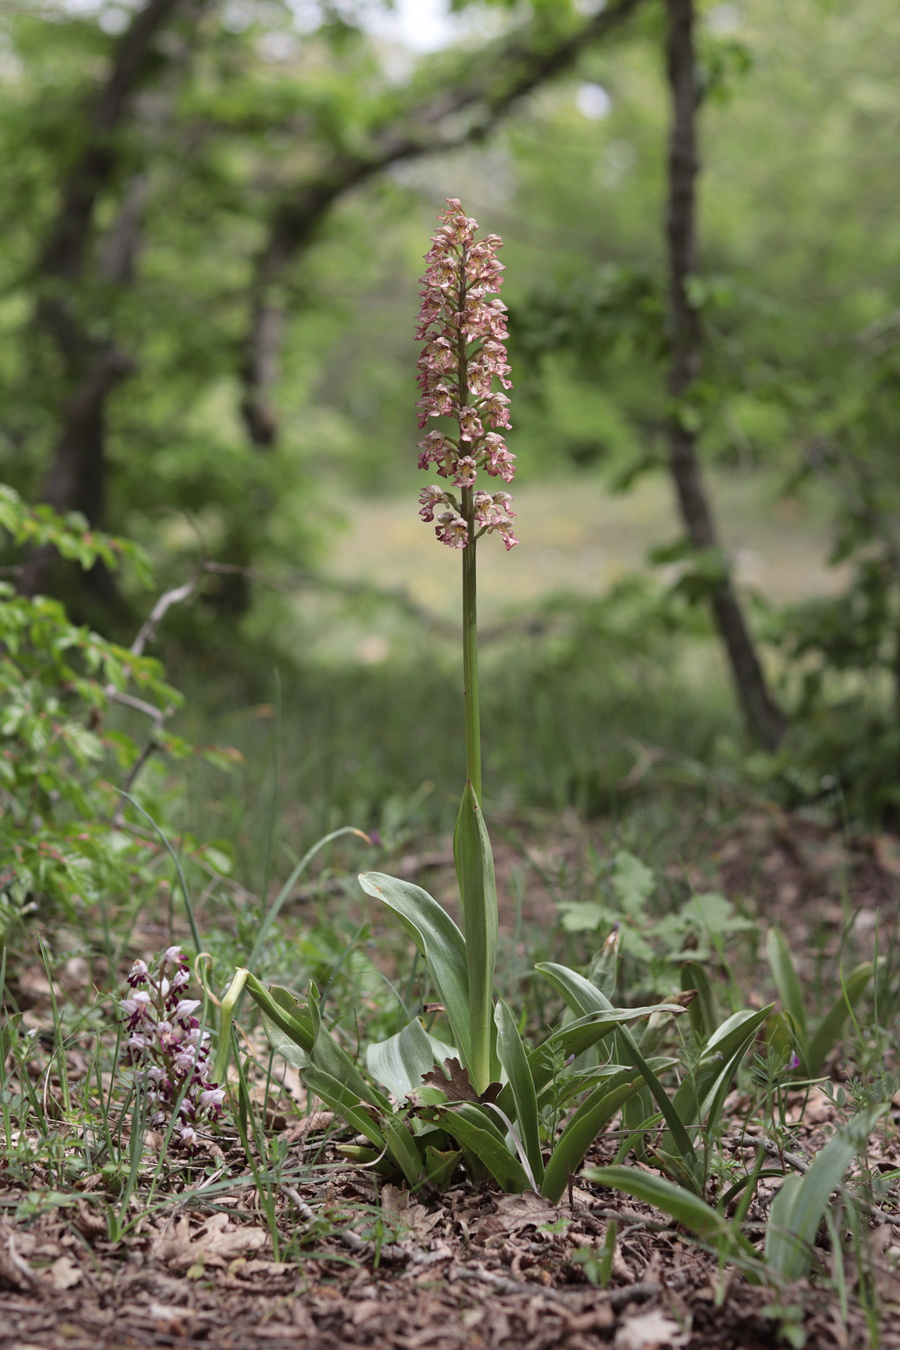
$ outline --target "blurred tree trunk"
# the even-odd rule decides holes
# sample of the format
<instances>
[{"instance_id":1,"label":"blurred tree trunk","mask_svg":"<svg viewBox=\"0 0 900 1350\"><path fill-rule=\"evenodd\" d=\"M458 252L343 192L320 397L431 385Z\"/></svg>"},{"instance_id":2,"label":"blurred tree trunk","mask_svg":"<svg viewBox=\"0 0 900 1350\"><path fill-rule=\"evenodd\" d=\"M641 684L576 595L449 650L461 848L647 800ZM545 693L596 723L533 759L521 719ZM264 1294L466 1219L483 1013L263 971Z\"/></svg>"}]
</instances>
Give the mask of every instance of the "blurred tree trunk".
<instances>
[{"instance_id":1,"label":"blurred tree trunk","mask_svg":"<svg viewBox=\"0 0 900 1350\"><path fill-rule=\"evenodd\" d=\"M96 213L98 202L121 171L120 131L133 111L135 96L150 74L170 63L160 58L158 36L179 10L198 18L205 0L147 0L116 45L110 68L89 116L82 149L61 183L58 210L38 263L39 298L35 310L35 324L49 339L58 357L63 393L59 433L41 491L41 498L60 512L79 510L93 527L102 527L105 523L108 467L106 449L107 404L112 391L135 369L134 359L109 336L97 336L84 300L84 287L94 274L108 286L125 286L133 274L147 181L145 175L134 176L125 191L117 219L94 255ZM29 595L48 588L55 561L53 549L36 550L24 566L20 587ZM98 562L86 576L87 588L106 608L122 608L112 575Z\"/></svg>"},{"instance_id":2,"label":"blurred tree trunk","mask_svg":"<svg viewBox=\"0 0 900 1350\"><path fill-rule=\"evenodd\" d=\"M702 334L698 313L690 298L687 284L695 268L696 230L696 178L699 167L696 144L696 118L698 99L694 37L694 0L669 0L666 57L672 112L668 159L668 196L666 226L669 267L669 309L671 348L669 383L671 406L667 427L670 466L684 527L694 549L716 549L720 547L713 514L703 481L697 449L697 434L685 413L685 399L702 369ZM713 584L710 599L716 626L725 647L737 695L749 729L766 748L775 749L787 729L787 721L771 695L723 553L722 576Z\"/></svg>"}]
</instances>

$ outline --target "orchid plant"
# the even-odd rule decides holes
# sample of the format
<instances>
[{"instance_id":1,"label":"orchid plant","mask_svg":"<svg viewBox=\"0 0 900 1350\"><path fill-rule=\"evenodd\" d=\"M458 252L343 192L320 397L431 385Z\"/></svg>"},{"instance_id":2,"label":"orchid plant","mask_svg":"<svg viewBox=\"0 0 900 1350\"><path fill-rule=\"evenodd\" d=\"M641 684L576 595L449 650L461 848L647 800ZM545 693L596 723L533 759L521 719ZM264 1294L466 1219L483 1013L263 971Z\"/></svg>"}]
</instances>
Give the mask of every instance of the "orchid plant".
<instances>
[{"instance_id":1,"label":"orchid plant","mask_svg":"<svg viewBox=\"0 0 900 1350\"><path fill-rule=\"evenodd\" d=\"M200 1140L198 1130L221 1119L225 1090L209 1078L209 1032L202 1028L196 1014L202 1001L187 997L190 974L186 957L180 947L170 946L151 968L141 959L135 961L127 980L132 992L119 1003L127 1034L123 1058L131 1066L133 1086L138 1099L146 1109L147 1122L153 1129L169 1131L170 1147L191 1156L198 1151Z\"/></svg>"},{"instance_id":2,"label":"orchid plant","mask_svg":"<svg viewBox=\"0 0 900 1350\"><path fill-rule=\"evenodd\" d=\"M438 421L419 443L419 465L442 480L419 493L420 516L434 525L438 542L462 553L462 634L467 777L454 836L454 856L460 895L463 929L424 889L375 871L360 875L362 889L392 910L424 959L436 999L388 1040L367 1046L367 1078L322 1020L318 991L311 984L302 1003L287 988L266 988L248 969L238 970L222 1003L223 1044L240 994L246 988L262 1011L272 1046L298 1069L306 1085L367 1141L343 1147L348 1158L402 1174L410 1185L445 1185L461 1165L473 1179L489 1175L508 1191L536 1191L558 1201L595 1137L665 1060L643 1058L625 1024L646 1019L642 1043L649 1058L661 1024L684 1010L679 1003L615 1010L608 996L614 990L615 942L592 968L590 979L551 963L537 967L576 1014L529 1048L521 1038L518 1018L494 990L498 929L498 903L492 852L483 814L477 647L477 545L486 536L498 533L508 551L516 545L510 494L489 481L512 482L515 460L502 435L510 427L506 308L498 294L502 279L498 235L477 239L478 226L456 199L449 199L427 254L416 337L423 345L419 363L419 428ZM627 1052L624 1064L596 1053L601 1041ZM568 1118L560 1136L555 1128L562 1114Z\"/></svg>"}]
</instances>

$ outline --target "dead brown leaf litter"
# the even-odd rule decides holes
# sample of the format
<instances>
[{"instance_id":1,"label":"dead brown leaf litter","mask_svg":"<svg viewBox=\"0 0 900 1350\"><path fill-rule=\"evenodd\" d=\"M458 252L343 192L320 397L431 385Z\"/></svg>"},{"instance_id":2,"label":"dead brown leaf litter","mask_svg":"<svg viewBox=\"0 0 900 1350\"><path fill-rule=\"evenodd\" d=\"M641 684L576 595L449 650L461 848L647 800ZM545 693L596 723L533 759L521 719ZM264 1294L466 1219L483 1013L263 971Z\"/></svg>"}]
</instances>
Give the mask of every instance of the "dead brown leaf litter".
<instances>
[{"instance_id":1,"label":"dead brown leaf litter","mask_svg":"<svg viewBox=\"0 0 900 1350\"><path fill-rule=\"evenodd\" d=\"M651 1208L598 1187L577 1183L571 1201L554 1208L538 1198L456 1187L445 1194L416 1198L392 1186L376 1191L368 1174L340 1167L332 1148L334 1123L328 1111L304 1115L285 1092L267 1116L285 1142L287 1179L274 1201L281 1251L274 1252L265 1215L249 1183L244 1155L222 1139L218 1157L205 1160L234 1189L208 1201L189 1188L207 1175L201 1166L174 1171L163 1205L142 1210L140 1193L133 1202L134 1227L121 1242L108 1241L104 1209L112 1201L98 1178L85 1178L67 1196L51 1196L57 1180L36 1163L27 1175L0 1164L0 1350L129 1350L133 1347L206 1345L222 1350L382 1347L386 1350L551 1350L609 1346L616 1350L733 1350L779 1345L774 1293L750 1285ZM816 824L760 814L709 841L702 883L745 898L765 922L777 921L801 955L815 927L838 952L850 910L857 913L855 937L861 957L877 930L886 950L897 917L898 871L888 839L836 840ZM726 1107L725 1154L747 1163L761 1144L801 1171L832 1134L840 1115L829 1096L815 1092L786 1099L791 1148L767 1136L763 1121L748 1118L749 1100L735 1092ZM873 1337L853 1290L859 1275L849 1238L840 1266L849 1296L842 1312L839 1284L828 1279L795 1285L779 1300L805 1334L807 1350L863 1350ZM881 1347L900 1348L900 1220L890 1195L869 1215L871 1272L880 1299ZM530 919L546 925L553 913L555 869L571 872L581 858L585 834L575 827L556 844L528 843L537 864L525 879L524 904ZM868 1164L876 1176L900 1169L897 1099L891 1116L871 1143ZM614 1218L619 1230L608 1289L593 1286L586 1276ZM747 1217L751 1236L761 1237L775 1182L764 1184ZM39 971L24 989L33 1026L42 1024L46 996ZM522 848L500 845L498 870L504 876L524 858ZM610 1162L618 1140L600 1140L588 1162ZM447 863L440 853L427 859L431 875L439 884ZM834 1082L846 1081L854 1066L843 1060L831 1065ZM825 1270L838 1257L821 1250Z\"/></svg>"},{"instance_id":2,"label":"dead brown leaf litter","mask_svg":"<svg viewBox=\"0 0 900 1350\"><path fill-rule=\"evenodd\" d=\"M617 1350L775 1346L778 1322L764 1313L765 1294L719 1269L714 1258L646 1207L591 1187L576 1188L571 1202L555 1207L532 1195L507 1196L459 1187L424 1203L393 1187L382 1188L383 1235L359 1235L359 1217L376 1199L370 1180L358 1172L294 1188L312 1214L327 1209L331 1231L307 1250L303 1245L304 1222L291 1198L279 1201L279 1231L292 1249L291 1259L275 1261L260 1216L249 1212L147 1214L128 1241L87 1240L74 1228L74 1214L58 1208L26 1225L3 1221L0 1230L0 1342L4 1350L86 1350L128 1350L132 1347L209 1345L231 1350L380 1346L388 1350L471 1350L478 1347L581 1350L606 1344ZM866 1346L868 1329L862 1324L844 1326L835 1296L801 1286L792 1292L803 1308L808 1347ZM616 1216L620 1235L609 1289L587 1284L577 1254L599 1249L612 1215ZM900 1344L886 1327L885 1347ZM892 1227L890 1241L896 1245L900 1230Z\"/></svg>"}]
</instances>

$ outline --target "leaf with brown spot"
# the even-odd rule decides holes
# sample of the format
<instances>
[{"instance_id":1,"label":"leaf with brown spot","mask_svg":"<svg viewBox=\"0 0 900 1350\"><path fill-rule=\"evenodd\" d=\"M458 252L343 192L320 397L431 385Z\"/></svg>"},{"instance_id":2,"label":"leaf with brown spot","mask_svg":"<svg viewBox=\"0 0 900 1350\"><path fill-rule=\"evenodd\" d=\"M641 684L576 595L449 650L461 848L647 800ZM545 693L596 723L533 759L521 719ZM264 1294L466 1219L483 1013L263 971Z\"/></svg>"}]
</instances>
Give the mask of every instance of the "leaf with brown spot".
<instances>
[{"instance_id":1,"label":"leaf with brown spot","mask_svg":"<svg viewBox=\"0 0 900 1350\"><path fill-rule=\"evenodd\" d=\"M462 1066L458 1058L452 1057L443 1061L443 1072L439 1066L422 1077L422 1083L427 1086L439 1088L452 1101L466 1101L478 1104L493 1104L502 1090L502 1084L496 1082L489 1084L483 1093L478 1094L470 1081L468 1070Z\"/></svg>"}]
</instances>

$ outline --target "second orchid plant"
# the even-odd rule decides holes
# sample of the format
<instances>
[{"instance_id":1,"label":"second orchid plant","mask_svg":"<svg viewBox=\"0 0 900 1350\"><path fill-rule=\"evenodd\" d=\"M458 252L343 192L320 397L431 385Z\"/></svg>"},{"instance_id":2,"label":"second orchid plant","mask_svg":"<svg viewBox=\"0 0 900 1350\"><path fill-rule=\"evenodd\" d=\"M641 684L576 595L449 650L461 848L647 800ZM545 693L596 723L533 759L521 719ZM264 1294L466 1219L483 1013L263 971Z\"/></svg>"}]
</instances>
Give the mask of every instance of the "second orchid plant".
<instances>
[{"instance_id":1,"label":"second orchid plant","mask_svg":"<svg viewBox=\"0 0 900 1350\"><path fill-rule=\"evenodd\" d=\"M509 426L506 308L500 298L499 236L477 237L478 226L456 199L449 199L427 255L416 338L423 344L419 365L419 427L438 421L419 443L419 465L442 480L420 492L420 515L435 526L437 540L462 554L463 667L467 777L453 842L464 929L422 888L379 872L361 874L361 888L392 910L424 959L435 999L389 1040L368 1045L365 1075L322 1019L318 991L311 984L302 1002L288 989L264 986L249 970L238 970L223 1004L225 1030L241 991L246 988L262 1011L272 1046L298 1069L305 1084L367 1142L344 1146L348 1158L402 1175L411 1186L447 1184L461 1166L473 1180L490 1174L506 1191L533 1190L558 1201L596 1135L628 1099L642 1089L649 1066L624 1024L650 1018L641 1043L650 1055L655 1026L683 1010L677 1004L622 1010L613 1008L615 943L592 969L591 979L556 964L537 967L576 1015L529 1047L520 1036L519 1020L494 990L499 908L492 854L481 806L482 783L477 654L477 544L485 535L499 534L508 550L516 544L510 494L494 485L512 480L515 463L502 434ZM604 1039L630 1050L624 1065L594 1051ZM567 1122L557 1138L559 1118Z\"/></svg>"}]
</instances>

